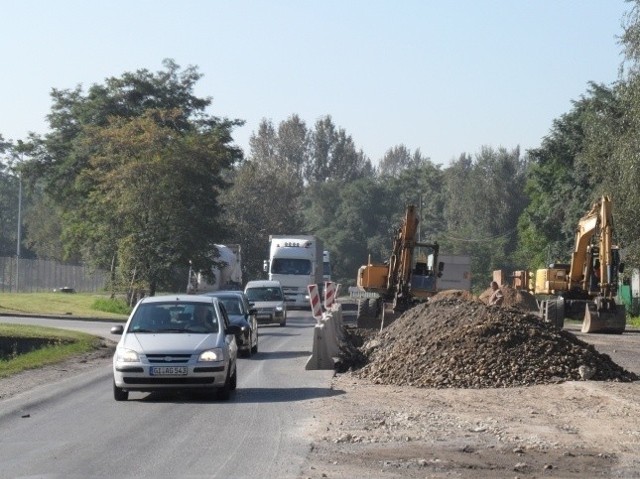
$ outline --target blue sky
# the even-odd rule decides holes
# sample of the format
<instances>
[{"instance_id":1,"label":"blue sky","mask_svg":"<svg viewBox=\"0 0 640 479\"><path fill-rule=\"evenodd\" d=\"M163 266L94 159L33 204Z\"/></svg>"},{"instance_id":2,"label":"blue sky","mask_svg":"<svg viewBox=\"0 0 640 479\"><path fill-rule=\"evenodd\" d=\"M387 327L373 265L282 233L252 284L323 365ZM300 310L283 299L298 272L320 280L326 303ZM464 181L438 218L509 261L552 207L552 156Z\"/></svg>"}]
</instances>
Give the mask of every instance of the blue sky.
<instances>
[{"instance_id":1,"label":"blue sky","mask_svg":"<svg viewBox=\"0 0 640 479\"><path fill-rule=\"evenodd\" d=\"M343 129L375 164L389 148L402 144L444 165L462 153L476 154L482 146L536 148L551 128L553 120L571 109L571 103L586 92L589 81L610 84L616 81L622 57L617 37L622 34L622 17L631 6L622 0L295 0L178 1L148 0L73 1L69 0L0 0L2 19L0 54L4 66L0 81L0 133L6 139L23 139L29 131L46 134L51 88L65 89L102 83L105 78L140 69L161 70L163 58L170 58L183 67L195 65L204 76L198 83L195 94L214 98L209 114L246 120L246 125L233 131L236 143L246 151L249 138L264 117L277 124L297 113L311 129L320 116L330 115L337 126Z\"/></svg>"}]
</instances>

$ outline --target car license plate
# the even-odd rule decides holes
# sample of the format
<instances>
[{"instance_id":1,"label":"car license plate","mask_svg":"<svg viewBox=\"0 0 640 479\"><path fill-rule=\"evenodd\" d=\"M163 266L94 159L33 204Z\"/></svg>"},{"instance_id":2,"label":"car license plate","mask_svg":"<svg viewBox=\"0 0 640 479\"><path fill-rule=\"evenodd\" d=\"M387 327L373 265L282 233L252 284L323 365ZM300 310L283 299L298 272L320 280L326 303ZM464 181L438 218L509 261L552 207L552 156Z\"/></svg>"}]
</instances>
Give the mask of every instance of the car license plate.
<instances>
[{"instance_id":1,"label":"car license plate","mask_svg":"<svg viewBox=\"0 0 640 479\"><path fill-rule=\"evenodd\" d=\"M187 367L181 366L164 366L160 367L150 367L150 376L168 376L187 375Z\"/></svg>"}]
</instances>

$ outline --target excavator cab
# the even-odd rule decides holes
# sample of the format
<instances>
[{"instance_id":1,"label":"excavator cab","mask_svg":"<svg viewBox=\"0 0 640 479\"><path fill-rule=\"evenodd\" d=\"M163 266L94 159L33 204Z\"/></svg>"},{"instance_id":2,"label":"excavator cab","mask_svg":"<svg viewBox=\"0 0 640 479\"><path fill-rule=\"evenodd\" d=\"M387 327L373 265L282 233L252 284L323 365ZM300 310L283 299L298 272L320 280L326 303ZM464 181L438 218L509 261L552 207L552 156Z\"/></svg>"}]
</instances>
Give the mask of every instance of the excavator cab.
<instances>
[{"instance_id":1,"label":"excavator cab","mask_svg":"<svg viewBox=\"0 0 640 479\"><path fill-rule=\"evenodd\" d=\"M437 245L417 243L414 248L413 261L414 264L411 270L409 281L411 295L417 299L422 300L434 295L437 291L437 279L442 273L443 263L439 263L436 269L436 264L438 249Z\"/></svg>"}]
</instances>

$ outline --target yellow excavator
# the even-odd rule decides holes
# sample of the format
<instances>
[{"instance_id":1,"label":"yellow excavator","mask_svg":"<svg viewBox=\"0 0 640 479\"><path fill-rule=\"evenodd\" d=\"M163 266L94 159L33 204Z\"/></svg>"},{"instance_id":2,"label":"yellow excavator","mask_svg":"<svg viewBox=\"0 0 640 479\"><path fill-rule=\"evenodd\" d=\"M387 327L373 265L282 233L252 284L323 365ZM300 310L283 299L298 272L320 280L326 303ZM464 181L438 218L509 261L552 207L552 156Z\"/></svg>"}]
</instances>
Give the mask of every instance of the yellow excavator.
<instances>
[{"instance_id":1,"label":"yellow excavator","mask_svg":"<svg viewBox=\"0 0 640 479\"><path fill-rule=\"evenodd\" d=\"M436 278L442 275L444 264L438 262L439 245L435 243L422 243L417 241L419 219L414 205L408 205L402 225L395 232L392 252L389 260L382 264L373 264L369 256L368 264L360 267L358 271L357 282L359 298L358 302L357 325L364 328L381 328L387 326L400 314L419 302L426 300L437 293Z\"/></svg>"},{"instance_id":2,"label":"yellow excavator","mask_svg":"<svg viewBox=\"0 0 640 479\"><path fill-rule=\"evenodd\" d=\"M582 333L605 333L622 334L626 326L626 312L624 304L616 304L618 284L618 274L622 272L624 266L620 259L619 248L612 243L613 228L612 203L608 196L603 196L594 203L590 211L579 220L575 238L575 245L570 264L551 264L549 268L536 270L534 293L548 297L540 302L541 311L545 319L553 322L561 328L565 317L583 320Z\"/></svg>"}]
</instances>

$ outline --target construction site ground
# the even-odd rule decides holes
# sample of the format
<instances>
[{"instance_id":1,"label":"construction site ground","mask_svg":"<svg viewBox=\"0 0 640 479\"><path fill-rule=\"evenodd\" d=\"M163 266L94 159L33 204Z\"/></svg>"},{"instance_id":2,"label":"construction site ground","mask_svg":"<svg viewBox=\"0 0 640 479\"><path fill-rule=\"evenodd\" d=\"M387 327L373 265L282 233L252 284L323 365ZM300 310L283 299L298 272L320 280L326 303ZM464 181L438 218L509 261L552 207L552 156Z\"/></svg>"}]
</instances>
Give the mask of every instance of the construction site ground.
<instances>
[{"instance_id":1,"label":"construction site ground","mask_svg":"<svg viewBox=\"0 0 640 479\"><path fill-rule=\"evenodd\" d=\"M594 348L605 361L609 359L629 373L624 381L576 378L568 380L556 377L544 384L503 387L417 387L410 385L380 384L353 371L336 374L332 386L335 390L343 392L314 404L318 425L302 478L544 478L640 478L640 382L628 378L640 373L640 330L629 329L622 335L582 334L579 323L567 323L565 330ZM407 361L418 367L421 359L408 357ZM395 364L395 369L406 369Z\"/></svg>"}]
</instances>

